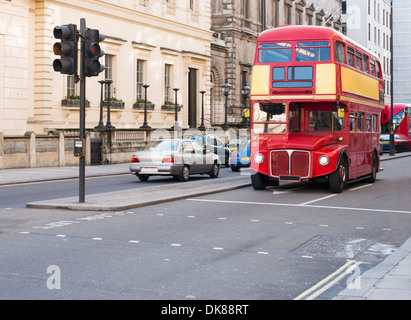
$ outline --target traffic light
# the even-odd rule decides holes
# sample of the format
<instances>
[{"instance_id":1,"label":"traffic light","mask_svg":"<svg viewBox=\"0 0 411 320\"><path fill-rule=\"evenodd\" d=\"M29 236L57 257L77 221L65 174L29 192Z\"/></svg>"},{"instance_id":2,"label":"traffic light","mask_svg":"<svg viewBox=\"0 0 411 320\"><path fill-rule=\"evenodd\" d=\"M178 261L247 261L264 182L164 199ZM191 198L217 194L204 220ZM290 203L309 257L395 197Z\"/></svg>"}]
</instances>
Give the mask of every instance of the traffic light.
<instances>
[{"instance_id":1,"label":"traffic light","mask_svg":"<svg viewBox=\"0 0 411 320\"><path fill-rule=\"evenodd\" d=\"M68 24L70 25L56 26L54 29L53 34L56 39L61 39L61 42L56 42L53 47L54 55L59 55L62 57L59 59L55 59L53 63L53 70L62 74L75 75L77 74L78 56L78 43L77 26L72 24Z\"/></svg>"},{"instance_id":2,"label":"traffic light","mask_svg":"<svg viewBox=\"0 0 411 320\"><path fill-rule=\"evenodd\" d=\"M105 36L98 31L100 30L92 29L87 29L86 34L85 41L84 64L84 76L89 77L97 76L101 72L105 69L104 65L103 65L98 61L100 57L103 57L105 53L100 47L99 43L105 39Z\"/></svg>"}]
</instances>

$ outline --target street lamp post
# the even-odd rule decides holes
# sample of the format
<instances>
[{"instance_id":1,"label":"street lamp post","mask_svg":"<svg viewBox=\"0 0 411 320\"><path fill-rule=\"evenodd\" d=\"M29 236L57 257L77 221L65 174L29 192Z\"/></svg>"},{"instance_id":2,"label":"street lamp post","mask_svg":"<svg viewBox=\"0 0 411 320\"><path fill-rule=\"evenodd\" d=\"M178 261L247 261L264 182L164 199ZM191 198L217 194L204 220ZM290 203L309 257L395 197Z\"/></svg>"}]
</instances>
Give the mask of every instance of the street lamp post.
<instances>
[{"instance_id":1,"label":"street lamp post","mask_svg":"<svg viewBox=\"0 0 411 320\"><path fill-rule=\"evenodd\" d=\"M393 1L391 0L391 16L390 20L391 36L390 42L391 58L391 90L391 110L390 131L390 151L389 155L394 157L395 153L395 149L394 128L394 120L393 122L394 114L393 108L394 102L394 53L393 55L394 47L394 42L393 37L394 39L393 24Z\"/></svg>"},{"instance_id":2,"label":"street lamp post","mask_svg":"<svg viewBox=\"0 0 411 320\"><path fill-rule=\"evenodd\" d=\"M231 89L231 85L229 84L227 80L224 86L222 88L223 93L225 97L225 120L224 124L222 128L223 130L227 130L229 129L227 115L228 117L228 96Z\"/></svg>"},{"instance_id":3,"label":"street lamp post","mask_svg":"<svg viewBox=\"0 0 411 320\"><path fill-rule=\"evenodd\" d=\"M144 129L150 129L152 128L148 125L147 118L147 90L150 86L146 84L147 85L143 85L143 87L145 90L145 94L144 111L144 120L143 125L139 128Z\"/></svg>"},{"instance_id":4,"label":"street lamp post","mask_svg":"<svg viewBox=\"0 0 411 320\"><path fill-rule=\"evenodd\" d=\"M246 113L245 114L245 127L248 128L250 127L250 110L248 106L248 100L250 93L251 89L247 84L243 87L242 91L242 95L244 99L245 103L245 111L249 111ZM248 114L248 118L247 116Z\"/></svg>"},{"instance_id":5,"label":"street lamp post","mask_svg":"<svg viewBox=\"0 0 411 320\"><path fill-rule=\"evenodd\" d=\"M99 81L98 81L101 85L101 92L100 109L100 113L99 122L95 129L102 129L104 128L103 117L103 102L104 98L103 94L104 88L104 84L107 83L103 80Z\"/></svg>"},{"instance_id":6,"label":"street lamp post","mask_svg":"<svg viewBox=\"0 0 411 320\"><path fill-rule=\"evenodd\" d=\"M180 130L181 128L178 124L178 109L177 96L177 92L181 89L175 88L173 89L175 93L175 123L173 127L171 127L175 130L174 131Z\"/></svg>"},{"instance_id":7,"label":"street lamp post","mask_svg":"<svg viewBox=\"0 0 411 320\"><path fill-rule=\"evenodd\" d=\"M202 95L202 110L201 123L199 127L197 128L200 130L205 130L204 119L204 94L207 92L205 91L200 91L200 92Z\"/></svg>"},{"instance_id":8,"label":"street lamp post","mask_svg":"<svg viewBox=\"0 0 411 320\"><path fill-rule=\"evenodd\" d=\"M115 127L111 124L110 115L111 100L110 93L111 93L110 86L113 82L112 80L106 80L108 95L107 100L108 98L107 115L107 122L105 127L108 129L115 129Z\"/></svg>"}]
</instances>

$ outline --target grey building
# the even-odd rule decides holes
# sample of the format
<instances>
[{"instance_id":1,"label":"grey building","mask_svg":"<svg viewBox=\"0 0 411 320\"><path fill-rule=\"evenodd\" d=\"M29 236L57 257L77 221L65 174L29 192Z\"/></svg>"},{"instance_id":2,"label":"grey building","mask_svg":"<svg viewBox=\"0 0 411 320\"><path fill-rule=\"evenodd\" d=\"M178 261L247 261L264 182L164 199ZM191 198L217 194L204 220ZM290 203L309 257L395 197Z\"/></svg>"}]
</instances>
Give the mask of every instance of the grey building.
<instances>
[{"instance_id":1,"label":"grey building","mask_svg":"<svg viewBox=\"0 0 411 320\"><path fill-rule=\"evenodd\" d=\"M411 84L410 80L411 74L411 66L409 62L411 58L411 11L411 1L407 0L393 0L393 10L394 18L393 16L394 42L394 102L401 103L411 104Z\"/></svg>"},{"instance_id":2,"label":"grey building","mask_svg":"<svg viewBox=\"0 0 411 320\"><path fill-rule=\"evenodd\" d=\"M390 22L391 18L391 9L389 0L343 0L343 10L342 14L343 32L350 38L377 54L380 59L383 72L385 87L385 102L390 104L391 96L391 50L390 48L391 34Z\"/></svg>"}]
</instances>

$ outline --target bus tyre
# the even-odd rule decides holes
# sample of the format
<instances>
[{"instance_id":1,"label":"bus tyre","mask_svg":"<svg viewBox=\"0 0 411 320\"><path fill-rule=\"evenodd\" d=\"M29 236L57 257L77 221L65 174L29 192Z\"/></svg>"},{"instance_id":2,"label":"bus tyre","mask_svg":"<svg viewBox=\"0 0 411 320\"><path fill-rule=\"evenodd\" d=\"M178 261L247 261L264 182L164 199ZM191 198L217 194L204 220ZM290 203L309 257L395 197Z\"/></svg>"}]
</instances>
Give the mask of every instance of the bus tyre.
<instances>
[{"instance_id":1,"label":"bus tyre","mask_svg":"<svg viewBox=\"0 0 411 320\"><path fill-rule=\"evenodd\" d=\"M265 176L260 173L256 172L255 172L251 174L251 180L254 190L265 190L267 186L267 182Z\"/></svg>"},{"instance_id":2,"label":"bus tyre","mask_svg":"<svg viewBox=\"0 0 411 320\"><path fill-rule=\"evenodd\" d=\"M337 170L330 174L329 179L329 184L331 192L336 193L341 193L346 185L347 185L347 169L346 162L345 160L341 160L340 164L338 166Z\"/></svg>"},{"instance_id":3,"label":"bus tyre","mask_svg":"<svg viewBox=\"0 0 411 320\"><path fill-rule=\"evenodd\" d=\"M371 174L367 181L367 182L372 183L373 183L377 180L376 179L378 168L378 163L377 158L374 152L372 162L372 169Z\"/></svg>"}]
</instances>

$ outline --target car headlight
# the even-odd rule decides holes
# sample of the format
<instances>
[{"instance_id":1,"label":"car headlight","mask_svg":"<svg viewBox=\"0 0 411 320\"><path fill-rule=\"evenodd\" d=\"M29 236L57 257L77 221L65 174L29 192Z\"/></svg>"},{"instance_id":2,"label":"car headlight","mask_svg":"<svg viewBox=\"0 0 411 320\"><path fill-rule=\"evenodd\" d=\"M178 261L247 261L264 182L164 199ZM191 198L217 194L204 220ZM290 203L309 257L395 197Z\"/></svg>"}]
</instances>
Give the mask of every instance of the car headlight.
<instances>
[{"instance_id":1,"label":"car headlight","mask_svg":"<svg viewBox=\"0 0 411 320\"><path fill-rule=\"evenodd\" d=\"M329 163L329 157L325 155L321 155L323 156L320 156L319 161L320 165L325 166L327 166Z\"/></svg>"},{"instance_id":2,"label":"car headlight","mask_svg":"<svg viewBox=\"0 0 411 320\"><path fill-rule=\"evenodd\" d=\"M264 162L264 156L261 154L256 154L254 157L254 161L258 164L260 164Z\"/></svg>"}]
</instances>

